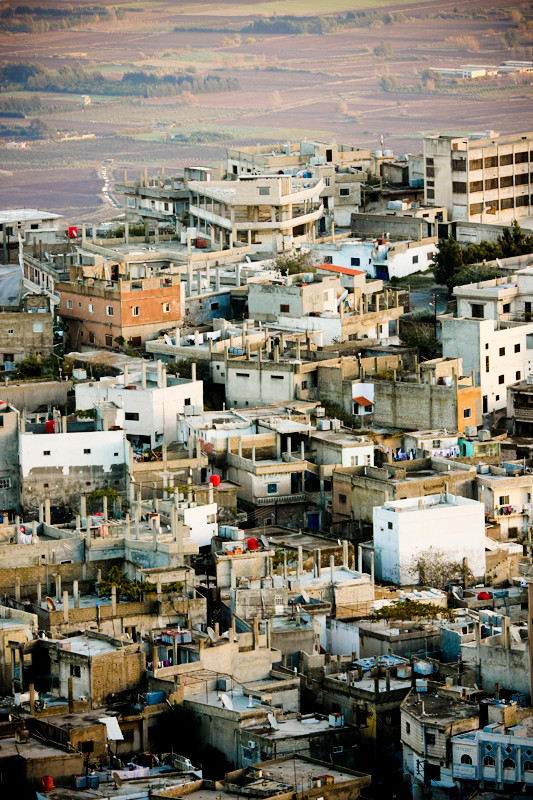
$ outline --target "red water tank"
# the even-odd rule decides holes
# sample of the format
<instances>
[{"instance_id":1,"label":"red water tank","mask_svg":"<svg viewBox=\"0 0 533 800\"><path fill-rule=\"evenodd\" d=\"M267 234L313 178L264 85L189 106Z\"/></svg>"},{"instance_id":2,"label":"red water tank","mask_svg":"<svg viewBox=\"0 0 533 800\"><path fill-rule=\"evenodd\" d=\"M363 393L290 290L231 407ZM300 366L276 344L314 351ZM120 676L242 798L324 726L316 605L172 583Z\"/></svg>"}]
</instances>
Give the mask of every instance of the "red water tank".
<instances>
[{"instance_id":1,"label":"red water tank","mask_svg":"<svg viewBox=\"0 0 533 800\"><path fill-rule=\"evenodd\" d=\"M258 550L258 540L255 538L251 538L247 540L247 549L250 550Z\"/></svg>"},{"instance_id":2,"label":"red water tank","mask_svg":"<svg viewBox=\"0 0 533 800\"><path fill-rule=\"evenodd\" d=\"M53 420L49 420L45 422L45 430L46 434L53 434L55 431L55 423Z\"/></svg>"},{"instance_id":3,"label":"red water tank","mask_svg":"<svg viewBox=\"0 0 533 800\"><path fill-rule=\"evenodd\" d=\"M217 487L220 486L221 481L221 477L219 475L215 474L211 475L209 481L213 487Z\"/></svg>"},{"instance_id":4,"label":"red water tank","mask_svg":"<svg viewBox=\"0 0 533 800\"><path fill-rule=\"evenodd\" d=\"M52 791L54 788L54 784L53 777L51 776L42 776L41 780L42 789L45 791Z\"/></svg>"}]
</instances>

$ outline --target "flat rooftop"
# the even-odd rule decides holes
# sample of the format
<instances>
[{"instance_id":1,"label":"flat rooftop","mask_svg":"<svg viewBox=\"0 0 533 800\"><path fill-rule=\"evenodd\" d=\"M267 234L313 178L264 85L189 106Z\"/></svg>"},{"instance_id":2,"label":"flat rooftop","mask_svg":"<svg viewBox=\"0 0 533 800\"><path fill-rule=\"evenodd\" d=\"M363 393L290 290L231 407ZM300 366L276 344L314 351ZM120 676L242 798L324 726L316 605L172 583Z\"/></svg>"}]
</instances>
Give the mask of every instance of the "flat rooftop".
<instances>
[{"instance_id":1,"label":"flat rooftop","mask_svg":"<svg viewBox=\"0 0 533 800\"><path fill-rule=\"evenodd\" d=\"M311 439L320 441L326 443L330 443L334 445L342 447L373 446L373 442L360 435L356 435L342 430L340 431L314 431L311 435Z\"/></svg>"},{"instance_id":2,"label":"flat rooftop","mask_svg":"<svg viewBox=\"0 0 533 800\"><path fill-rule=\"evenodd\" d=\"M38 219L43 220L53 220L62 218L62 215L54 213L31 208L18 208L14 209L6 209L0 210L0 224L8 224L20 221L29 221Z\"/></svg>"},{"instance_id":3,"label":"flat rooftop","mask_svg":"<svg viewBox=\"0 0 533 800\"><path fill-rule=\"evenodd\" d=\"M48 800L107 800L111 797L117 797L129 800L146 800L156 792L180 786L198 779L194 776L188 777L164 768L146 777L129 779L122 777L123 783L119 788L115 788L115 784L113 780L101 782L99 787L95 789L73 789L69 787L59 786L43 795ZM235 800L235 796L227 795L222 796ZM210 797L221 793L217 790ZM122 769L119 774L123 775Z\"/></svg>"},{"instance_id":4,"label":"flat rooftop","mask_svg":"<svg viewBox=\"0 0 533 800\"><path fill-rule=\"evenodd\" d=\"M301 588L307 586L311 588L314 586L321 586L325 583L330 583L331 579L331 569L329 567L320 569L320 577L315 577L312 572L306 573L300 576L299 580ZM335 583L349 583L358 580L369 578L369 575L353 570L351 570L344 566L335 566L333 576Z\"/></svg>"},{"instance_id":5,"label":"flat rooftop","mask_svg":"<svg viewBox=\"0 0 533 800\"><path fill-rule=\"evenodd\" d=\"M451 692L449 697L430 690L422 695L418 695L415 691L408 697L402 706L414 716L423 718L428 721L469 719L469 718L478 716L478 703L468 703L458 697L456 693Z\"/></svg>"},{"instance_id":6,"label":"flat rooftop","mask_svg":"<svg viewBox=\"0 0 533 800\"><path fill-rule=\"evenodd\" d=\"M390 679L390 689L387 688L385 677L381 676L379 680L379 693L385 693L389 691L405 690L407 693L411 687L411 678L405 679L401 679L391 676ZM375 679L373 677L360 679L353 686L354 689L372 694L375 694ZM330 679L333 679L343 683L347 684L347 678L343 678L342 674L326 676Z\"/></svg>"},{"instance_id":7,"label":"flat rooftop","mask_svg":"<svg viewBox=\"0 0 533 800\"><path fill-rule=\"evenodd\" d=\"M201 704L222 709L227 708L220 699L223 695L231 700L232 709L227 709L240 713L261 709L268 712L271 708L259 700L253 698L249 699L248 693L244 694L242 689L240 690L230 690L223 692L219 690L209 690L193 695L187 695L187 700Z\"/></svg>"},{"instance_id":8,"label":"flat rooftop","mask_svg":"<svg viewBox=\"0 0 533 800\"><path fill-rule=\"evenodd\" d=\"M66 649L74 653L87 656L92 656L115 652L120 649L118 645L99 639L84 635L80 636L68 637L59 641L62 649Z\"/></svg>"},{"instance_id":9,"label":"flat rooftop","mask_svg":"<svg viewBox=\"0 0 533 800\"><path fill-rule=\"evenodd\" d=\"M261 762L261 769L264 776L283 783L293 788L295 784L303 790L312 788L312 778L324 775L324 763L315 763L310 759L306 759L296 756L287 759L276 761ZM362 775L328 764L327 774L334 778L335 784L351 780Z\"/></svg>"},{"instance_id":10,"label":"flat rooftop","mask_svg":"<svg viewBox=\"0 0 533 800\"><path fill-rule=\"evenodd\" d=\"M261 735L269 738L278 740L287 738L306 737L319 733L334 732L335 728L330 727L328 718L321 719L313 715L308 715L301 717L296 717L284 720L280 719L277 720L279 728L278 730L270 729L265 731L261 731ZM252 734L254 731L254 726L248 728Z\"/></svg>"}]
</instances>

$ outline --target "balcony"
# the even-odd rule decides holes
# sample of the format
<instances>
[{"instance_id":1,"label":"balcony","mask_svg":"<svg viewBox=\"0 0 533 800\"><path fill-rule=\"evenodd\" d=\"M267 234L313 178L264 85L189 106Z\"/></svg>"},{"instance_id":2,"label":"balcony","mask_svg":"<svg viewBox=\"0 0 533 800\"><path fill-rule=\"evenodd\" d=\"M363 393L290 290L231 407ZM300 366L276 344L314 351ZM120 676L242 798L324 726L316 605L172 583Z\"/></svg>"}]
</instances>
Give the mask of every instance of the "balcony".
<instances>
[{"instance_id":1,"label":"balcony","mask_svg":"<svg viewBox=\"0 0 533 800\"><path fill-rule=\"evenodd\" d=\"M306 494L304 492L300 493L287 495L271 495L264 497L258 497L254 498L254 504L260 506L264 506L278 504L284 504L305 502L306 498Z\"/></svg>"}]
</instances>

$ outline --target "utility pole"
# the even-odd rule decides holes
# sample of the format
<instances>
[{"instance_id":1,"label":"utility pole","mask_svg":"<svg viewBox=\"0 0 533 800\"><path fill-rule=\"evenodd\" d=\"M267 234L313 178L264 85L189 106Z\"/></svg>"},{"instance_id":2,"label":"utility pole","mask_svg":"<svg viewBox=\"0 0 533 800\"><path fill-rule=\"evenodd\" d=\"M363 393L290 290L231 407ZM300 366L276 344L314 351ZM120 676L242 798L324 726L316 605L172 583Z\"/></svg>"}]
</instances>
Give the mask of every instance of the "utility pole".
<instances>
[{"instance_id":1,"label":"utility pole","mask_svg":"<svg viewBox=\"0 0 533 800\"><path fill-rule=\"evenodd\" d=\"M433 294L434 316L434 338L437 339L437 294L435 293Z\"/></svg>"}]
</instances>

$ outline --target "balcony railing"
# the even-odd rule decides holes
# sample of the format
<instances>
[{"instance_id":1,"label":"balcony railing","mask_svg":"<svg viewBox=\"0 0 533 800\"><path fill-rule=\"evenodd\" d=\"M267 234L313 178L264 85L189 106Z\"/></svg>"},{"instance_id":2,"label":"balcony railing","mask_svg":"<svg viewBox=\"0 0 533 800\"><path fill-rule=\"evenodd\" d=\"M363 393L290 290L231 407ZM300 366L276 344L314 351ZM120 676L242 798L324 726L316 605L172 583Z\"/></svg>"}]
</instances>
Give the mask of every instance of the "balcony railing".
<instances>
[{"instance_id":1,"label":"balcony railing","mask_svg":"<svg viewBox=\"0 0 533 800\"><path fill-rule=\"evenodd\" d=\"M258 497L254 498L254 504L262 506L263 505L284 504L304 502L306 498L305 492L288 495L272 495L264 497Z\"/></svg>"}]
</instances>

